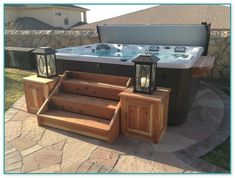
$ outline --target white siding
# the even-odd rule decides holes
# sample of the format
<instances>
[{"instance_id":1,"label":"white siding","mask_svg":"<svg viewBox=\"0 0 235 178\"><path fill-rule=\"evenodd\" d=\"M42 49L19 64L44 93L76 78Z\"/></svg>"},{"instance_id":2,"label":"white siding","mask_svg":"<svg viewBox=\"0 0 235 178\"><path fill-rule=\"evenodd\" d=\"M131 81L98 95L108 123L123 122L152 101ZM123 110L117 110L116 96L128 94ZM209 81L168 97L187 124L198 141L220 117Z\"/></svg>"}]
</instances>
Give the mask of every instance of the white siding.
<instances>
[{"instance_id":1,"label":"white siding","mask_svg":"<svg viewBox=\"0 0 235 178\"><path fill-rule=\"evenodd\" d=\"M18 11L17 11L13 9L5 9L5 22L7 23L17 18L18 18L19 14L18 16Z\"/></svg>"},{"instance_id":2,"label":"white siding","mask_svg":"<svg viewBox=\"0 0 235 178\"><path fill-rule=\"evenodd\" d=\"M81 21L81 11L77 10L73 10L58 8L53 8L53 26L58 27L58 26L67 29L75 24L80 21ZM64 19L67 18L69 19L69 24L67 25L64 24ZM61 16L56 16L55 14L56 12L61 13Z\"/></svg>"}]
</instances>

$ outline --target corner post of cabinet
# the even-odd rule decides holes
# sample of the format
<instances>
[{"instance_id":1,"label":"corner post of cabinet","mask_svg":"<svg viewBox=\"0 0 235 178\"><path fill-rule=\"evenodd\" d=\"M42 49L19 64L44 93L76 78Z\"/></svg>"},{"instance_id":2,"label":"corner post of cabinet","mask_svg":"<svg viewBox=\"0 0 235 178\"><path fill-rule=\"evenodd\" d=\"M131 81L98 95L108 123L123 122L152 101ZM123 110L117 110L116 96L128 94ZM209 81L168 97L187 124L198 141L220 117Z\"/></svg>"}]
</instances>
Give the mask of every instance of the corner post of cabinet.
<instances>
[{"instance_id":1,"label":"corner post of cabinet","mask_svg":"<svg viewBox=\"0 0 235 178\"><path fill-rule=\"evenodd\" d=\"M161 135L160 131L161 119L160 106L161 106L160 102L158 102L156 101L154 105L155 107L153 111L153 126L154 124L153 131L154 129L153 136L153 142L155 143L159 143L160 139L160 133Z\"/></svg>"},{"instance_id":2,"label":"corner post of cabinet","mask_svg":"<svg viewBox=\"0 0 235 178\"><path fill-rule=\"evenodd\" d=\"M125 112L126 114L125 101L125 96L121 95L120 98L121 96L120 102L121 100L121 108L120 121L121 125L120 123L121 127L121 133L123 133L124 135L125 131L125 124L126 116Z\"/></svg>"}]
</instances>

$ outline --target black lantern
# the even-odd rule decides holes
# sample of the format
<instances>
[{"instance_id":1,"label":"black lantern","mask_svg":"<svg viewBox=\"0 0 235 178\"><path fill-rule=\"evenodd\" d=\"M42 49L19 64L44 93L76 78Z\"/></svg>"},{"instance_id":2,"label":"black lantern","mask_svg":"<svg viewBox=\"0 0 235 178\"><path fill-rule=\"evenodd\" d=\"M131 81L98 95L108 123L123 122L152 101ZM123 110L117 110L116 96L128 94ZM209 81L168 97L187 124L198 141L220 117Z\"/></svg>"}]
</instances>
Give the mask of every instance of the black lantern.
<instances>
[{"instance_id":1,"label":"black lantern","mask_svg":"<svg viewBox=\"0 0 235 178\"><path fill-rule=\"evenodd\" d=\"M57 76L56 62L56 58L55 54L56 50L52 48L46 47L40 47L36 49L32 52L36 55L37 73L38 78L39 77L50 78L56 76Z\"/></svg>"},{"instance_id":2,"label":"black lantern","mask_svg":"<svg viewBox=\"0 0 235 178\"><path fill-rule=\"evenodd\" d=\"M151 94L156 90L156 73L157 63L160 59L154 55L140 55L135 59L131 61L134 62L135 66L135 77L134 88L134 92L142 93Z\"/></svg>"}]
</instances>

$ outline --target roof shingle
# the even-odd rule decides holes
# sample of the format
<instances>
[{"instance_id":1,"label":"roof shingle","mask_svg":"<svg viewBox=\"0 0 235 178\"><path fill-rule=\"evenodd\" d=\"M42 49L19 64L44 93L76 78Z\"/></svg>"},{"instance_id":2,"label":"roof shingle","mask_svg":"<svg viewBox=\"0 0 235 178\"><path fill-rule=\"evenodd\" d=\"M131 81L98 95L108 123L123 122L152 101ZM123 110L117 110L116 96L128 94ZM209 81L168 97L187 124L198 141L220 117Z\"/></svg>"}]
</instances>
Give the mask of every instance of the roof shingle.
<instances>
[{"instance_id":1,"label":"roof shingle","mask_svg":"<svg viewBox=\"0 0 235 178\"><path fill-rule=\"evenodd\" d=\"M7 23L6 29L9 30L65 30L61 27L55 27L43 22L32 17L24 17L22 18L17 18L17 19L13 21L8 24Z\"/></svg>"},{"instance_id":2,"label":"roof shingle","mask_svg":"<svg viewBox=\"0 0 235 178\"><path fill-rule=\"evenodd\" d=\"M211 29L230 29L230 7L219 5L161 5L131 13L112 18L84 25L77 27L71 29L95 29L97 25L108 24L199 24L203 22L211 23Z\"/></svg>"}]
</instances>

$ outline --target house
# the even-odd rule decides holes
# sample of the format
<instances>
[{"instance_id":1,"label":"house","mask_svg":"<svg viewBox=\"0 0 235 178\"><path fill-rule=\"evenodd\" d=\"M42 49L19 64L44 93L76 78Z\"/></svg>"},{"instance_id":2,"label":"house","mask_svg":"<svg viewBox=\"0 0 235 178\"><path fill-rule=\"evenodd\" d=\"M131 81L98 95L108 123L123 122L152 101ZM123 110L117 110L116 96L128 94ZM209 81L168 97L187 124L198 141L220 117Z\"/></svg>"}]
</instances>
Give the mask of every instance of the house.
<instances>
[{"instance_id":1,"label":"house","mask_svg":"<svg viewBox=\"0 0 235 178\"><path fill-rule=\"evenodd\" d=\"M74 25L79 24L83 24L87 22L86 15L86 11L87 13L88 9L77 6L70 4L57 4L33 5L11 4L6 4L5 7L5 21L8 25L12 22L16 22L18 18L19 19L24 22L28 20L29 20L29 23L37 24L34 22L38 21L41 25L42 23L47 24L44 27L47 25L52 27L64 29L69 29L70 27L74 27Z\"/></svg>"},{"instance_id":2,"label":"house","mask_svg":"<svg viewBox=\"0 0 235 178\"><path fill-rule=\"evenodd\" d=\"M211 23L212 24L211 28L215 30L226 30L230 29L230 7L219 5L161 5L131 13L108 19L72 28L73 29L95 29L97 25L106 24L199 24L203 22Z\"/></svg>"}]
</instances>

